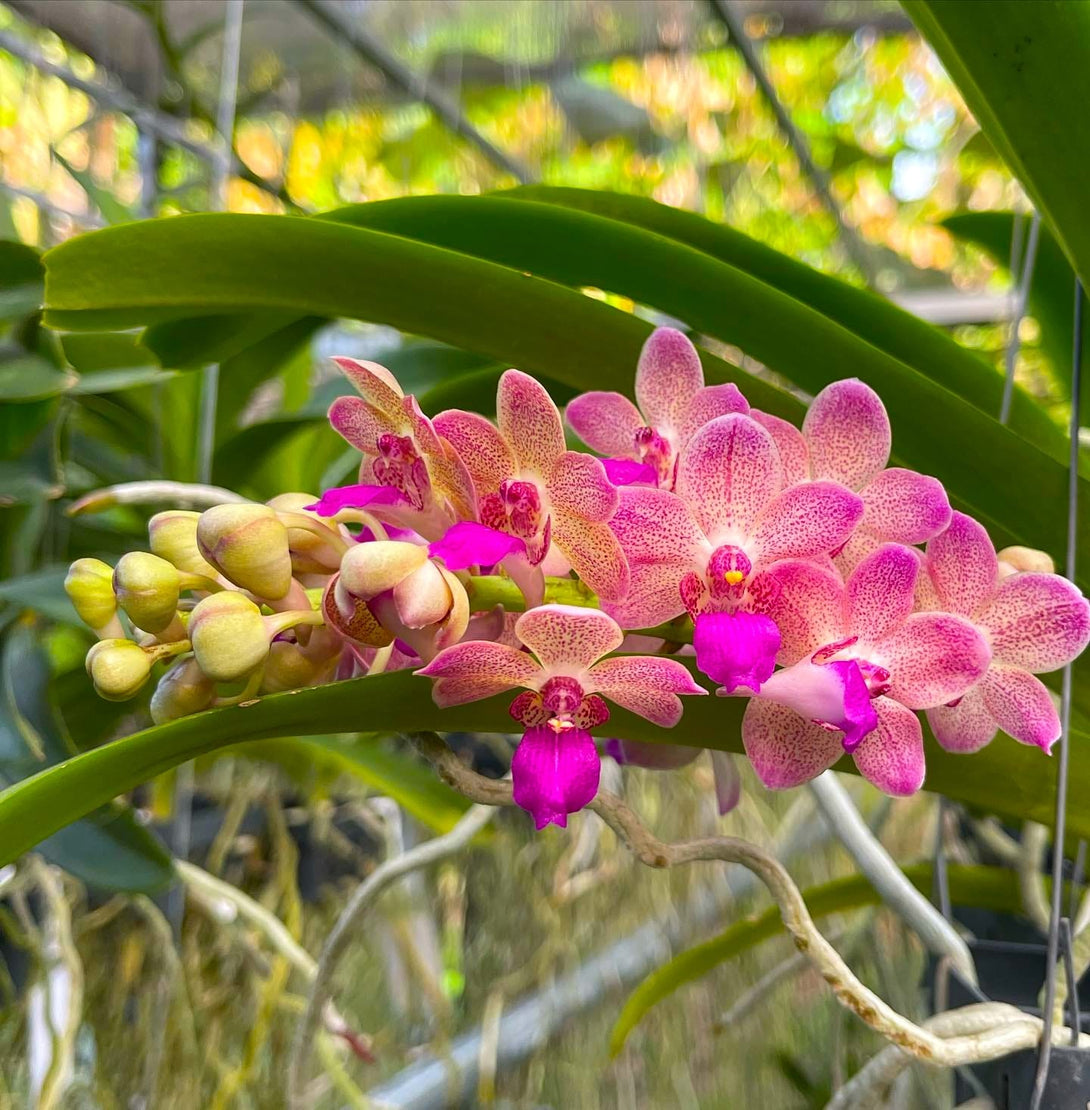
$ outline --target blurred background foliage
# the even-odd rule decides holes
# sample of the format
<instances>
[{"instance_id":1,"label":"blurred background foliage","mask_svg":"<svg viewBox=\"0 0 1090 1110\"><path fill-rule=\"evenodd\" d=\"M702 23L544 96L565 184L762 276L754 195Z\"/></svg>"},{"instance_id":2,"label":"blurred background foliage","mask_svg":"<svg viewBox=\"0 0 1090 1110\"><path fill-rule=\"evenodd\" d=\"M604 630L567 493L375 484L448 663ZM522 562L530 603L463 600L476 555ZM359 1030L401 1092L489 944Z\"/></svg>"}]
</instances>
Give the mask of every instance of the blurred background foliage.
<instances>
[{"instance_id":1,"label":"blurred background foliage","mask_svg":"<svg viewBox=\"0 0 1090 1110\"><path fill-rule=\"evenodd\" d=\"M70 512L88 493L119 482L210 480L256 498L338 484L359 464L323 419L341 385L326 357L337 352L382 360L431 412L456 402L487 412L499 367L490 359L378 325L302 319L224 360L213 422L201 421L201 376L161 364L135 333L57 333L41 325L42 251L89 227L212 209L293 214L422 193L476 194L517 184L516 177L398 86L396 66L377 65L291 0L246 0L230 173L217 197L215 165L224 17L222 0L16 0L0 5L0 654L0 783L147 724L147 696L120 705L96 699L81 665L88 642L60 588L66 562L79 554L108 559L145 545L149 504L108 503ZM778 95L832 192L833 217L712 5L701 0L377 0L337 7L536 182L630 193L703 214L824 272L873 288L945 326L1000 370L1010 339L1010 256L1028 203L932 53L894 2L747 1L734 5ZM606 1062L613 1002L578 1016L552 1044L489 1080L488 1033L513 1001L550 985L610 942L657 921L665 937L659 957L750 910L726 897L721 874L646 874L588 814L573 820L570 835L532 836L516 814L500 814L492 839L388 895L339 977L338 1005L375 1039L373 1065L328 1044L315 1106L363 1105L357 1087L388 1079L428 1048L442 1058L452 1035L483 1022L481 1101L530 1106L817 1106L879 1046L830 1003L811 972L789 980L761 1007L717 1032L716 1019L789 952L781 937L669 998L640 1025L617 1060ZM41 855L65 869L62 889L21 868L0 907L0 1105L278 1107L282 1065L306 984L229 903L192 896L185 914L165 843L178 848L179 793L173 773L44 842ZM355 882L385 855L450 826L465 806L389 736L362 734L258 742L201 762L183 796L193 806L182 853L251 894L315 953ZM817 844L791 867L803 887L852 871L814 817L747 781L742 807L718 819L704 760L672 776L626 771L627 795L663 837L729 832L773 844L789 811ZM1017 354L1017 380L1057 418L1064 412L1070 270L1047 238ZM923 954L890 914L869 910L829 922L865 979L900 1009L920 1016ZM934 838L935 806L926 796L890 810L860 784L856 796L899 861L925 856ZM949 1106L948 1085L916 1074L899 1094L905 1106ZM509 749L502 736L463 737L478 764L501 774ZM768 378L745 352L720 344L715 353ZM628 312L648 313L616 292L584 291ZM64 1006L41 970L60 969L69 994ZM597 997L616 997L618 981L605 975ZM72 1080L48 1103L61 1064Z\"/></svg>"}]
</instances>

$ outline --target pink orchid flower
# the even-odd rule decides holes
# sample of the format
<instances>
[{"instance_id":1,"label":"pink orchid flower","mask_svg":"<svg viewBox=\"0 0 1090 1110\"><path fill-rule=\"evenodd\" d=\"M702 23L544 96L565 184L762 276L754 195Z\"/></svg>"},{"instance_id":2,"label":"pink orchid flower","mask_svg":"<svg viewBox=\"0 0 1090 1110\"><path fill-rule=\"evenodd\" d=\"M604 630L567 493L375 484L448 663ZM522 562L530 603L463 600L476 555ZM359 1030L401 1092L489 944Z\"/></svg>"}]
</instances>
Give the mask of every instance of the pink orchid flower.
<instances>
[{"instance_id":1,"label":"pink orchid flower","mask_svg":"<svg viewBox=\"0 0 1090 1110\"><path fill-rule=\"evenodd\" d=\"M476 413L451 409L435 416L435 430L453 445L472 477L478 499L480 524L520 541L530 565L540 567L553 545L592 591L604 599L618 600L628 591L628 567L622 549L607 524L617 507L617 494L599 458L566 449L560 413L545 389L533 378L514 369L503 373L498 386L496 425ZM494 547L477 537L482 546L481 563L496 562ZM445 555L441 547L434 554Z\"/></svg>"},{"instance_id":2,"label":"pink orchid flower","mask_svg":"<svg viewBox=\"0 0 1090 1110\"><path fill-rule=\"evenodd\" d=\"M914 612L914 598L923 556L905 545L885 543L861 561L844 585L837 572L808 561L787 560L769 568L753 585L781 632L780 669L747 706L742 728L744 746L758 776L770 788L799 786L831 766L846 749L862 775L889 795L909 795L921 787L925 771L922 729L914 710L934 708L963 696L988 669L992 652L978 629L964 617L945 612Z\"/></svg>"},{"instance_id":3,"label":"pink orchid flower","mask_svg":"<svg viewBox=\"0 0 1090 1110\"><path fill-rule=\"evenodd\" d=\"M439 539L456 520L476 519L475 492L468 470L449 443L445 442L411 395L404 395L392 372L376 363L336 357L335 361L361 395L340 397L333 402L328 415L333 429L363 454L359 484L328 490L311 508L322 516L334 516L345 509L361 508L430 539Z\"/></svg>"},{"instance_id":4,"label":"pink orchid flower","mask_svg":"<svg viewBox=\"0 0 1090 1110\"><path fill-rule=\"evenodd\" d=\"M786 488L781 456L769 432L745 414L728 414L708 422L693 436L679 459L675 492L643 487L621 488L619 507L611 525L627 555L630 569L630 592L622 602L604 606L624 628L648 627L689 612L695 621L694 644L700 669L730 690L743 685L755 690L771 675L781 643L774 622L756 607L749 586L760 568L781 559L826 557L845 543L864 514L860 497L837 482L825 480L795 484Z\"/></svg>"},{"instance_id":5,"label":"pink orchid flower","mask_svg":"<svg viewBox=\"0 0 1090 1110\"><path fill-rule=\"evenodd\" d=\"M927 717L938 743L951 752L974 752L989 743L999 729L1023 743L1048 751L1061 734L1061 724L1049 691L1034 674L1057 670L1080 654L1090 641L1090 605L1073 583L1053 573L1015 572L1001 578L1000 562L984 527L966 515L955 511L949 528L927 545L926 564L934 596L930 603L970 619L993 648L991 664L981 680L954 702L927 710Z\"/></svg>"},{"instance_id":6,"label":"pink orchid flower","mask_svg":"<svg viewBox=\"0 0 1090 1110\"><path fill-rule=\"evenodd\" d=\"M515 635L533 654L493 642L464 642L441 651L429 665L415 673L435 679L432 698L442 708L489 697L517 686L527 689L512 702L510 714L526 728L512 761L514 801L533 816L537 829L551 823L565 827L568 815L588 805L597 792L600 769L599 755L588 730L609 720L609 710L599 694L662 727L673 727L683 711L678 694L706 694L680 662L663 657L633 656L602 657L619 648L625 635L614 621L599 610L549 604L527 611L515 622Z\"/></svg>"},{"instance_id":7,"label":"pink orchid flower","mask_svg":"<svg viewBox=\"0 0 1090 1110\"><path fill-rule=\"evenodd\" d=\"M847 571L883 542L892 541L911 545L925 542L942 532L949 523L951 511L945 491L937 479L902 468L887 467L892 441L890 421L881 399L869 386L855 378L833 382L816 396L805 416L801 432L787 421L754 410L752 417L768 429L780 450L788 484L808 478L834 480L859 493L865 506L861 522L844 549L840 563Z\"/></svg>"},{"instance_id":8,"label":"pink orchid flower","mask_svg":"<svg viewBox=\"0 0 1090 1110\"><path fill-rule=\"evenodd\" d=\"M678 456L693 434L710 419L733 412L749 413L748 403L734 384L704 386L703 368L695 348L685 335L673 328L656 328L643 346L636 370L635 392L639 407L617 392L592 391L576 398L566 407L565 416L572 429L592 449L608 457L604 461L608 475L617 485L647 484L673 490Z\"/></svg>"}]
</instances>

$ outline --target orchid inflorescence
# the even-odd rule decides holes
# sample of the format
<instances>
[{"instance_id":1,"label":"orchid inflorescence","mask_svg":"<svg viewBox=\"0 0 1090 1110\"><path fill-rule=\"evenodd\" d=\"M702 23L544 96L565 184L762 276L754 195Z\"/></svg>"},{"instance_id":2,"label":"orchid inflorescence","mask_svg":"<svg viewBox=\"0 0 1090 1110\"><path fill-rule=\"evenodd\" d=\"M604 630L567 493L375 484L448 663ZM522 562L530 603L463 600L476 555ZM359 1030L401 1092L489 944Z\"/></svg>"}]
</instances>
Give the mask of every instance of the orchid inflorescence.
<instances>
[{"instance_id":1,"label":"orchid inflorescence","mask_svg":"<svg viewBox=\"0 0 1090 1110\"><path fill-rule=\"evenodd\" d=\"M526 729L511 762L515 798L541 828L587 805L597 793L600 763L592 731L608 725L611 702L666 729L680 721L683 696L707 694L692 669L712 680L719 696L745 697L742 744L761 782L772 788L799 786L850 753L860 773L888 795L911 795L924 782L923 711L940 745L953 752L976 752L1000 731L1047 752L1061 733L1053 696L1035 675L1063 667L1090 641L1090 605L1041 552L1011 547L997 554L983 526L951 507L939 481L889 463L890 423L878 394L855 378L831 383L812 401L801 428L751 407L734 384L705 386L699 354L682 332L659 327L643 347L636 373L636 405L618 393L588 392L567 405L567 424L598 456L568 449L560 411L541 384L515 369L500 377L495 420L453 409L429 419L385 367L370 362L336 359L359 395L339 397L329 412L332 427L363 455L358 483L313 495L289 493L268 502L159 513L149 524L151 553L127 553L113 569L93 558L74 562L66 584L79 614L100 636L86 658L88 670L103 697L131 698L162 659L171 661L152 698L152 716L159 722L264 693L405 667L432 680L435 703L446 708L518 689L509 713ZM618 761L673 768L696 756L697 748L611 740L606 748ZM728 759L716 752L721 809L738 797Z\"/></svg>"}]
</instances>

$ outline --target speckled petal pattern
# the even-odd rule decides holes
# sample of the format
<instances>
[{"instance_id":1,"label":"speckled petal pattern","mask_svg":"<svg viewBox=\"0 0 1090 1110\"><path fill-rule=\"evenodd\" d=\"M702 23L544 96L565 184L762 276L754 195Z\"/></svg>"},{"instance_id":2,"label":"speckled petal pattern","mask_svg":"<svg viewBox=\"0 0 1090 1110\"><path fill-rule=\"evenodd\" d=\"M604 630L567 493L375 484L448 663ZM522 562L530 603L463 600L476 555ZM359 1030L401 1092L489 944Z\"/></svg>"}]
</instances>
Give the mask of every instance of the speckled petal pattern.
<instances>
[{"instance_id":1,"label":"speckled petal pattern","mask_svg":"<svg viewBox=\"0 0 1090 1110\"><path fill-rule=\"evenodd\" d=\"M921 561L919 554L914 550L899 544L888 543L883 545L861 562L847 582L848 619L848 633L872 642L883 637L898 627L913 611L915 588Z\"/></svg>"},{"instance_id":2,"label":"speckled petal pattern","mask_svg":"<svg viewBox=\"0 0 1090 1110\"><path fill-rule=\"evenodd\" d=\"M513 453L497 428L489 421L475 413L454 409L439 413L434 419L433 424L437 432L450 443L465 465L479 493L496 492L501 482L515 475L517 464Z\"/></svg>"},{"instance_id":3,"label":"speckled petal pattern","mask_svg":"<svg viewBox=\"0 0 1090 1110\"><path fill-rule=\"evenodd\" d=\"M622 656L603 660L592 668L588 677L588 686L619 705L663 727L672 727L681 719L682 703L677 695L703 695L708 692L697 684L683 664L676 660L663 657L641 656Z\"/></svg>"},{"instance_id":4,"label":"speckled petal pattern","mask_svg":"<svg viewBox=\"0 0 1090 1110\"><path fill-rule=\"evenodd\" d=\"M565 417L570 427L585 444L600 454L625 458L636 457L635 434L646 423L640 412L629 399L616 392L592 391L574 398L565 408Z\"/></svg>"},{"instance_id":5,"label":"speckled petal pattern","mask_svg":"<svg viewBox=\"0 0 1090 1110\"><path fill-rule=\"evenodd\" d=\"M998 582L998 561L994 547L984 527L972 518L962 512L953 512L948 527L928 543L926 550L928 571L939 599L948 610L969 617L992 595Z\"/></svg>"},{"instance_id":6,"label":"speckled petal pattern","mask_svg":"<svg viewBox=\"0 0 1090 1110\"><path fill-rule=\"evenodd\" d=\"M844 379L830 384L816 396L805 417L802 430L809 446L812 476L834 479L857 491L874 479L887 463L891 446L891 429L884 405L873 389L857 379Z\"/></svg>"},{"instance_id":7,"label":"speckled petal pattern","mask_svg":"<svg viewBox=\"0 0 1090 1110\"><path fill-rule=\"evenodd\" d=\"M863 507L861 498L844 486L832 481L815 481L795 485L783 491L761 513L754 532L750 548L757 557L769 561L787 558L804 558L831 553L846 541L862 517Z\"/></svg>"},{"instance_id":8,"label":"speckled petal pattern","mask_svg":"<svg viewBox=\"0 0 1090 1110\"><path fill-rule=\"evenodd\" d=\"M909 796L921 788L925 777L925 760L921 725L916 715L891 698L881 697L874 702L878 720L877 728L865 738L852 755L860 774L885 793L894 796Z\"/></svg>"},{"instance_id":9,"label":"speckled petal pattern","mask_svg":"<svg viewBox=\"0 0 1090 1110\"><path fill-rule=\"evenodd\" d=\"M1022 743L1039 747L1048 753L1061 734L1061 723L1051 694L1039 679L1022 669L994 663L981 683L984 706L1001 729Z\"/></svg>"},{"instance_id":10,"label":"speckled petal pattern","mask_svg":"<svg viewBox=\"0 0 1090 1110\"><path fill-rule=\"evenodd\" d=\"M505 372L500 378L497 394L497 426L516 458L521 472L543 478L548 476L559 457L566 449L561 418L558 409L543 386L529 375L513 369Z\"/></svg>"},{"instance_id":11,"label":"speckled petal pattern","mask_svg":"<svg viewBox=\"0 0 1090 1110\"><path fill-rule=\"evenodd\" d=\"M922 543L940 534L950 522L951 510L945 490L937 479L902 468L887 468L862 490L864 505L863 526L882 538L908 544Z\"/></svg>"},{"instance_id":12,"label":"speckled petal pattern","mask_svg":"<svg viewBox=\"0 0 1090 1110\"><path fill-rule=\"evenodd\" d=\"M567 450L558 459L548 479L548 494L555 508L593 522L606 522L613 516L619 503L617 488L610 481L601 460L587 454Z\"/></svg>"},{"instance_id":13,"label":"speckled petal pattern","mask_svg":"<svg viewBox=\"0 0 1090 1110\"><path fill-rule=\"evenodd\" d=\"M589 668L602 656L617 649L623 640L623 633L612 618L599 610L563 605L544 605L526 612L516 621L515 632L520 641L533 652L547 671L575 675Z\"/></svg>"},{"instance_id":14,"label":"speckled petal pattern","mask_svg":"<svg viewBox=\"0 0 1090 1110\"><path fill-rule=\"evenodd\" d=\"M750 586L750 593L759 612L767 613L775 622L781 634L781 646L777 661L785 667L810 656L822 646L842 640L846 636L843 612L845 591L843 583L834 571L807 560L786 560L774 564L756 576Z\"/></svg>"},{"instance_id":15,"label":"speckled petal pattern","mask_svg":"<svg viewBox=\"0 0 1090 1110\"><path fill-rule=\"evenodd\" d=\"M679 429L692 398L704 385L703 368L695 348L685 335L673 328L663 327L655 330L645 343L638 361L635 380L635 392L638 404L647 424L662 433Z\"/></svg>"},{"instance_id":16,"label":"speckled petal pattern","mask_svg":"<svg viewBox=\"0 0 1090 1110\"><path fill-rule=\"evenodd\" d=\"M812 779L835 763L843 753L840 734L814 724L786 706L768 700L752 699L746 709L742 725L742 735L745 751L758 777L767 788L776 789L796 787Z\"/></svg>"},{"instance_id":17,"label":"speckled petal pattern","mask_svg":"<svg viewBox=\"0 0 1090 1110\"><path fill-rule=\"evenodd\" d=\"M995 719L985 706L982 685L978 683L953 705L940 706L926 711L927 720L939 744L947 751L966 754L980 750L992 740L998 731Z\"/></svg>"},{"instance_id":18,"label":"speckled petal pattern","mask_svg":"<svg viewBox=\"0 0 1090 1110\"><path fill-rule=\"evenodd\" d=\"M1090 606L1076 586L1058 575L1034 572L1020 572L1003 579L989 601L977 612L976 620L990 630L995 660L1021 667L1031 672L1040 673L1057 669L1074 658L1085 648L1090 637Z\"/></svg>"},{"instance_id":19,"label":"speckled petal pattern","mask_svg":"<svg viewBox=\"0 0 1090 1110\"><path fill-rule=\"evenodd\" d=\"M917 613L908 617L897 630L877 643L867 658L888 668L891 673L890 696L911 709L924 709L945 704L963 695L987 670L991 656L986 642L974 625L963 618L948 613Z\"/></svg>"}]
</instances>

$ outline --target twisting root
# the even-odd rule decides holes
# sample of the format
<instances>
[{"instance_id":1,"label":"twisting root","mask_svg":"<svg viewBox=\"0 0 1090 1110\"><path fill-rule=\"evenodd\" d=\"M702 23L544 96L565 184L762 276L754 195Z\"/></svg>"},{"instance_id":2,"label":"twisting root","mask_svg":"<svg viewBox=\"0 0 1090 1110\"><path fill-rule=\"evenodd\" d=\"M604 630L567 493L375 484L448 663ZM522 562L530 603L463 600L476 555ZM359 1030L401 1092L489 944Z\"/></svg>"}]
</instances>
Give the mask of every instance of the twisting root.
<instances>
[{"instance_id":1,"label":"twisting root","mask_svg":"<svg viewBox=\"0 0 1090 1110\"><path fill-rule=\"evenodd\" d=\"M734 837L715 837L667 844L655 838L621 798L602 791L589 807L598 814L646 866L662 868L698 861L720 861L745 865L763 882L780 909L782 919L795 944L810 960L832 989L838 1000L881 1036L920 1061L949 1068L996 1058L1025 1047L1029 1020L1039 1036L1040 1022L1029 1018L1012 1023L1005 1011L1002 1022L944 1037L905 1018L860 982L838 953L815 926L799 890L781 863L756 846ZM419 734L413 737L419 751L434 765L443 781L473 801L485 805L512 805L511 783L486 779L467 768L435 734Z\"/></svg>"}]
</instances>

